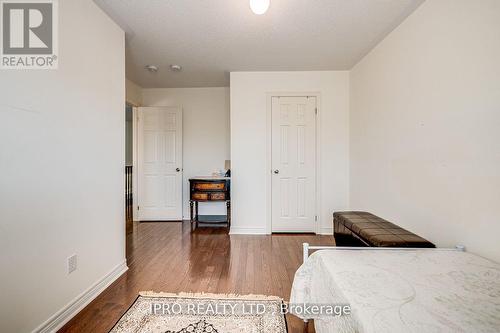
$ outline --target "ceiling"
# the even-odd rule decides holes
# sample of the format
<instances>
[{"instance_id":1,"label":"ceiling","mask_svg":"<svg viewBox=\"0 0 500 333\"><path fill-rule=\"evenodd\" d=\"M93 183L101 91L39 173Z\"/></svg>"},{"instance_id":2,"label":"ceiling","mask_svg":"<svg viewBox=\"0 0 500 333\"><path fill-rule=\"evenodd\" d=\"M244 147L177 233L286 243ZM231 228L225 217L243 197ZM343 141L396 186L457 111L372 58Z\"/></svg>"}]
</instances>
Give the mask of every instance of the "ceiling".
<instances>
[{"instance_id":1,"label":"ceiling","mask_svg":"<svg viewBox=\"0 0 500 333\"><path fill-rule=\"evenodd\" d=\"M272 0L268 12L260 16L252 13L247 0L93 0L126 31L126 77L145 88L160 87L209 87L229 85L229 71L288 71L311 70L348 70L421 4L425 0ZM143 68L149 64L158 65L158 73L150 73ZM183 67L182 72L173 72L168 68L172 63Z\"/></svg>"}]
</instances>

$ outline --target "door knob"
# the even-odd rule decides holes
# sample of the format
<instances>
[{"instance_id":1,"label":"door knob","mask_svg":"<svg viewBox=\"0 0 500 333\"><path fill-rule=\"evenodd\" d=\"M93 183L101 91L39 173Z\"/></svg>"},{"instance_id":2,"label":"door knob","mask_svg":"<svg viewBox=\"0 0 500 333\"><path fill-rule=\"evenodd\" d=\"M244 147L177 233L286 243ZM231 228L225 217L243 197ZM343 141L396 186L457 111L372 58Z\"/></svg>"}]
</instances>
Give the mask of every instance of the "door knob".
<instances>
[{"instance_id":1,"label":"door knob","mask_svg":"<svg viewBox=\"0 0 500 333\"><path fill-rule=\"evenodd\" d=\"M182 170L180 168L176 168L176 172L180 172Z\"/></svg>"},{"instance_id":2,"label":"door knob","mask_svg":"<svg viewBox=\"0 0 500 333\"><path fill-rule=\"evenodd\" d=\"M279 170L277 168L275 171L274 169L274 174L279 174Z\"/></svg>"}]
</instances>

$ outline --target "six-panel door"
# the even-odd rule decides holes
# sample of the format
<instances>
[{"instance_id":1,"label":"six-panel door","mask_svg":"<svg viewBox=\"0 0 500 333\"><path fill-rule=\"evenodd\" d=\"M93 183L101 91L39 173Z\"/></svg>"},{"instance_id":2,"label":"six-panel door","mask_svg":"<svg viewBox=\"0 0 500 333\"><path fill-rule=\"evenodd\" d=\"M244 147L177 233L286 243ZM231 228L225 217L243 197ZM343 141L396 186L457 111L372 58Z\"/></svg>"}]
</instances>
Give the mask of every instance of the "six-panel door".
<instances>
[{"instance_id":1,"label":"six-panel door","mask_svg":"<svg viewBox=\"0 0 500 333\"><path fill-rule=\"evenodd\" d=\"M315 232L316 190L316 97L272 97L272 219L272 232Z\"/></svg>"},{"instance_id":2,"label":"six-panel door","mask_svg":"<svg viewBox=\"0 0 500 333\"><path fill-rule=\"evenodd\" d=\"M139 111L138 136L138 186L139 220L182 220L182 113L180 108L164 107L140 107Z\"/></svg>"}]
</instances>

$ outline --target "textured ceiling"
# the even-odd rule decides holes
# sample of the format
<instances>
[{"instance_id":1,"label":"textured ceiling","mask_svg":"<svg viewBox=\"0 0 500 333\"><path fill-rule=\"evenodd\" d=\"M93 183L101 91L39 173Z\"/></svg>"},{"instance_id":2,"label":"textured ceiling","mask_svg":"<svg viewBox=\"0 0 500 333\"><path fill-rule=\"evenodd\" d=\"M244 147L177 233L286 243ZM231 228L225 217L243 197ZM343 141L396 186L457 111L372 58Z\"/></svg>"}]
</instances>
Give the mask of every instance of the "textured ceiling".
<instances>
[{"instance_id":1,"label":"textured ceiling","mask_svg":"<svg viewBox=\"0 0 500 333\"><path fill-rule=\"evenodd\" d=\"M186 87L229 86L229 71L348 70L421 4L425 0L271 0L271 6L266 14L260 16L252 14L247 0L93 0L126 31L126 49L127 77L143 87ZM146 64L156 64L161 69L156 73L150 73L143 69ZM169 71L169 64L180 64L184 69L180 72Z\"/></svg>"}]
</instances>

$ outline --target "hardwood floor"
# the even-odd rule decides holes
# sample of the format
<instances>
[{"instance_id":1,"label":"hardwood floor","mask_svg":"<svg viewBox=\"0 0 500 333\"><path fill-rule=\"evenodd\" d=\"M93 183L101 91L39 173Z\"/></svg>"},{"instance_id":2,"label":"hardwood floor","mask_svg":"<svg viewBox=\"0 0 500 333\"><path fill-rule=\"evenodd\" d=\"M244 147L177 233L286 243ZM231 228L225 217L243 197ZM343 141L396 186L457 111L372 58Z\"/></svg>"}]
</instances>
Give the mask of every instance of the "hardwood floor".
<instances>
[{"instance_id":1,"label":"hardwood floor","mask_svg":"<svg viewBox=\"0 0 500 333\"><path fill-rule=\"evenodd\" d=\"M59 332L108 332L133 302L140 291L196 292L276 295L288 300L293 279L296 270L302 262L302 242L308 242L315 245L334 245L333 236L299 235L278 235L266 236L228 235L224 228L200 228L191 234L189 222L155 222L135 224L133 233L127 235L127 247L126 251L129 270L116 281L61 329ZM287 314L289 332L302 332L304 324L297 318Z\"/></svg>"}]
</instances>

